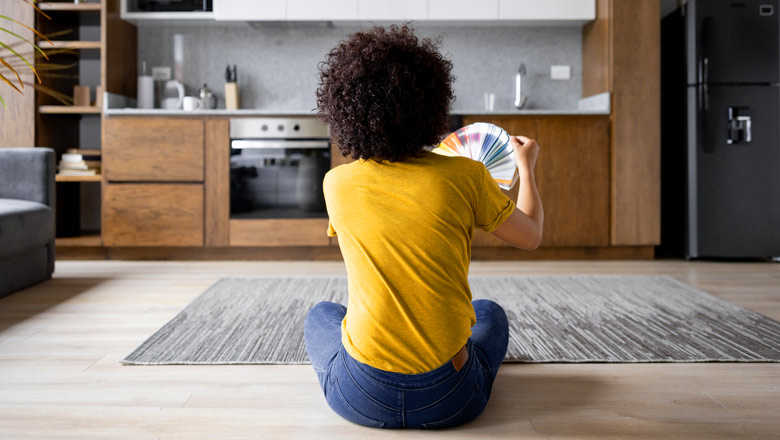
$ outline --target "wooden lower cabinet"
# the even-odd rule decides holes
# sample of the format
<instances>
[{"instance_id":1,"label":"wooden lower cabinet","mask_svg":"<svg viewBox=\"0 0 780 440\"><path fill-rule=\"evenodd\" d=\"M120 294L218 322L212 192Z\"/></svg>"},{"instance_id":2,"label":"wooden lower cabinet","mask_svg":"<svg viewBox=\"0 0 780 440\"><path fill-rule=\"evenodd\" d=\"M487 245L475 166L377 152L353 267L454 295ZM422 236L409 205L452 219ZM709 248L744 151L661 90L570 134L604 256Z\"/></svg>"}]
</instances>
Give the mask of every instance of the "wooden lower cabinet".
<instances>
[{"instance_id":1,"label":"wooden lower cabinet","mask_svg":"<svg viewBox=\"0 0 780 440\"><path fill-rule=\"evenodd\" d=\"M155 148L146 148L144 154L160 163L177 163L173 176L180 181L156 181L170 178L150 165L138 167L126 165L135 157L131 150L145 143L142 128L160 128L160 122L141 118L109 118L108 132L117 134L107 140L103 204L103 241L107 247L202 247L324 247L337 244L326 236L327 219L229 219L229 125L227 119L181 119L163 118L188 146L179 146L169 137L160 137L158 132L147 134ZM545 210L545 227L542 247L610 247L610 124L608 116L499 116L465 116L464 125L480 121L493 123L505 128L513 135L524 135L538 140L541 148L536 170L537 182ZM510 246L491 234L476 230L472 245L478 248L505 247ZM334 145L333 166L350 161L339 156ZM504 193L516 201L518 186ZM192 156L191 160L172 161L175 155ZM131 177L137 181L123 181Z\"/></svg>"},{"instance_id":2,"label":"wooden lower cabinet","mask_svg":"<svg viewBox=\"0 0 780 440\"><path fill-rule=\"evenodd\" d=\"M609 122L607 117L542 118L538 122L537 139L541 147L536 169L536 177L545 212L545 222L542 246L609 246Z\"/></svg>"},{"instance_id":3,"label":"wooden lower cabinet","mask_svg":"<svg viewBox=\"0 0 780 440\"><path fill-rule=\"evenodd\" d=\"M196 119L148 117L116 117L105 119L105 138L103 146L103 171L108 181L202 182L204 178L204 121L200 118Z\"/></svg>"},{"instance_id":4,"label":"wooden lower cabinet","mask_svg":"<svg viewBox=\"0 0 780 440\"><path fill-rule=\"evenodd\" d=\"M609 120L607 116L506 117L481 117L464 117L464 125L476 122L489 122L503 127L512 135L523 135L536 139L541 147L535 171L536 178L545 213L544 235L541 245L546 247L609 246ZM476 229L472 246L494 246L505 247L509 245L490 234ZM504 192L516 201L518 187Z\"/></svg>"},{"instance_id":5,"label":"wooden lower cabinet","mask_svg":"<svg viewBox=\"0 0 780 440\"><path fill-rule=\"evenodd\" d=\"M330 240L326 233L328 226L328 219L240 219L230 220L229 246L329 246Z\"/></svg>"},{"instance_id":6,"label":"wooden lower cabinet","mask_svg":"<svg viewBox=\"0 0 780 440\"><path fill-rule=\"evenodd\" d=\"M165 184L143 183L139 184L122 183L104 185L103 208L103 239L105 246L184 246L189 247L204 246L203 184Z\"/></svg>"}]
</instances>

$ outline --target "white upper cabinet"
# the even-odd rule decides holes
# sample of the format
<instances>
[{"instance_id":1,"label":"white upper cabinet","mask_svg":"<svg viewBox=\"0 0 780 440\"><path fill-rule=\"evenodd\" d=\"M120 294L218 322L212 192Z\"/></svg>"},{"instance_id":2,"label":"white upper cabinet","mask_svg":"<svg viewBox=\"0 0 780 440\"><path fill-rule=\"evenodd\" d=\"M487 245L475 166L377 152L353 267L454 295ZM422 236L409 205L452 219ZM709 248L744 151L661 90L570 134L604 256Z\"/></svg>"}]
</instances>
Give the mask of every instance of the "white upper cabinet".
<instances>
[{"instance_id":1,"label":"white upper cabinet","mask_svg":"<svg viewBox=\"0 0 780 440\"><path fill-rule=\"evenodd\" d=\"M478 1L472 0L428 0L428 20L461 20L465 21L472 20L497 20L499 17L499 8L498 4L499 0L482 0ZM547 0L539 0L543 3Z\"/></svg>"},{"instance_id":2,"label":"white upper cabinet","mask_svg":"<svg viewBox=\"0 0 780 440\"><path fill-rule=\"evenodd\" d=\"M358 5L358 18L361 20L374 20L378 21L385 20L401 21L406 20L425 20L428 16L428 4L426 0L359 0Z\"/></svg>"},{"instance_id":3,"label":"white upper cabinet","mask_svg":"<svg viewBox=\"0 0 780 440\"><path fill-rule=\"evenodd\" d=\"M358 0L287 0L287 21L303 20L307 21L314 20L358 20Z\"/></svg>"},{"instance_id":4,"label":"white upper cabinet","mask_svg":"<svg viewBox=\"0 0 780 440\"><path fill-rule=\"evenodd\" d=\"M595 19L596 7L595 0L499 0L499 19L504 20L543 21L589 21Z\"/></svg>"},{"instance_id":5,"label":"white upper cabinet","mask_svg":"<svg viewBox=\"0 0 780 440\"><path fill-rule=\"evenodd\" d=\"M286 19L286 0L280 0L255 1L237 0L214 0L213 4L214 18L219 21L260 21L265 20L274 21Z\"/></svg>"},{"instance_id":6,"label":"white upper cabinet","mask_svg":"<svg viewBox=\"0 0 780 440\"><path fill-rule=\"evenodd\" d=\"M534 23L578 25L595 19L596 0L213 0L214 12L213 16L218 20L251 21L341 21L346 22L369 21L389 21L400 22L408 20L443 22L473 22L477 24L503 23L512 24ZM124 4L131 0L124 0Z\"/></svg>"}]
</instances>

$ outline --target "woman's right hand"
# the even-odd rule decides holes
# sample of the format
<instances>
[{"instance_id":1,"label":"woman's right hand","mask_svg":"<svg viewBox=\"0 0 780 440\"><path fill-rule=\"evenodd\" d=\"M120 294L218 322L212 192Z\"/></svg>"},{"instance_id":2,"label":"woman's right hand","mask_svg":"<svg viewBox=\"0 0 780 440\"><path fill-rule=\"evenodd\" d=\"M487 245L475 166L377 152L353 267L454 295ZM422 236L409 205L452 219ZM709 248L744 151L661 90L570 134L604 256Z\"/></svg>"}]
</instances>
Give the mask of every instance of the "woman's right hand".
<instances>
[{"instance_id":1,"label":"woman's right hand","mask_svg":"<svg viewBox=\"0 0 780 440\"><path fill-rule=\"evenodd\" d=\"M510 136L510 142L513 147L513 158L520 172L531 172L534 168L538 157L539 147L536 141L524 136Z\"/></svg>"}]
</instances>

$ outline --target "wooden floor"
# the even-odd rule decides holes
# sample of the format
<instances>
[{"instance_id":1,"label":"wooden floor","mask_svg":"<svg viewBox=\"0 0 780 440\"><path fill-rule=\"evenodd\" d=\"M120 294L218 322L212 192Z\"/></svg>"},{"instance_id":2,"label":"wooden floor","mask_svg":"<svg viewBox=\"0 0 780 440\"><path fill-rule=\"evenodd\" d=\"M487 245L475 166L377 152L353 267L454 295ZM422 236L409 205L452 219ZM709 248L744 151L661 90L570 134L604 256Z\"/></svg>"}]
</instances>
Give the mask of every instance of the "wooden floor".
<instances>
[{"instance_id":1,"label":"wooden floor","mask_svg":"<svg viewBox=\"0 0 780 440\"><path fill-rule=\"evenodd\" d=\"M551 439L599 438L658 439L735 438L780 439L780 364L581 364L504 365L500 370L489 406L479 419L458 429L434 432L374 430L350 424L332 413L323 400L313 371L307 366L121 366L118 361L217 279L226 276L276 276L345 275L341 262L81 262L59 262L54 279L0 300L0 438L168 438L348 439L415 438L472 439L476 438ZM542 274L669 274L750 309L780 320L780 265L765 263L742 264L661 262L571 262L473 263L472 275Z\"/></svg>"}]
</instances>

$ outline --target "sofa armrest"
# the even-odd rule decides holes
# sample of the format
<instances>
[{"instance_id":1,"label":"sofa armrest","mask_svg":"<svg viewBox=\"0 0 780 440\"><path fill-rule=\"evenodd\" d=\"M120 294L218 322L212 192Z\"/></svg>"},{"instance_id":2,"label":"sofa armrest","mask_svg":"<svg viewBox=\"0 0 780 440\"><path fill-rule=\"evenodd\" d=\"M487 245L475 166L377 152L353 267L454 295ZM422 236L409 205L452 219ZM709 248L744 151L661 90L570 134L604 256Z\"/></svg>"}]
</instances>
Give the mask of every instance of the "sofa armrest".
<instances>
[{"instance_id":1,"label":"sofa armrest","mask_svg":"<svg viewBox=\"0 0 780 440\"><path fill-rule=\"evenodd\" d=\"M54 150L47 148L0 148L0 198L7 198L33 201L45 204L53 209L55 201L55 178L56 156Z\"/></svg>"}]
</instances>

